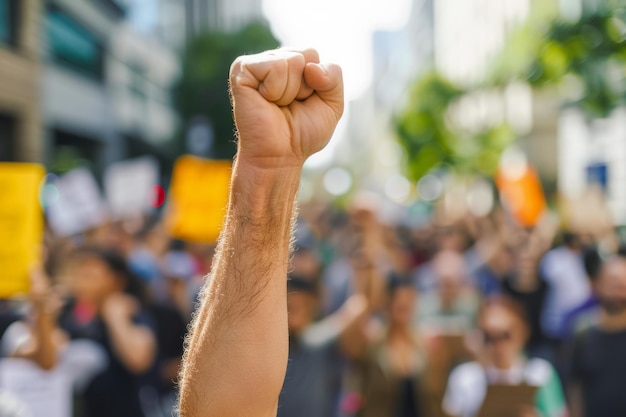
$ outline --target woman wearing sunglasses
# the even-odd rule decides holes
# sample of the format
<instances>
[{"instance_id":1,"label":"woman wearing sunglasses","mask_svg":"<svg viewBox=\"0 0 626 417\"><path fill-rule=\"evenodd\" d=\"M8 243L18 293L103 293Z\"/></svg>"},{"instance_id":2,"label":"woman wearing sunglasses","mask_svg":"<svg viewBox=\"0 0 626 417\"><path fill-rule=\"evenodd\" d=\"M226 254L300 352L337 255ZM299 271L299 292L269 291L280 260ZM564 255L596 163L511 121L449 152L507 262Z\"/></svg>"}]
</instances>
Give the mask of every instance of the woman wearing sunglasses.
<instances>
[{"instance_id":1,"label":"woman wearing sunglasses","mask_svg":"<svg viewBox=\"0 0 626 417\"><path fill-rule=\"evenodd\" d=\"M567 411L561 385L555 371L547 361L536 358L526 358L523 351L530 332L523 309L512 300L505 297L497 297L486 301L481 308L478 318L479 333L478 352L478 360L458 366L450 375L443 404L444 410L453 417L472 417L481 416L488 404L484 404L489 396L488 391L503 386L520 386L518 397L505 405L503 414L492 417L567 417Z\"/></svg>"}]
</instances>

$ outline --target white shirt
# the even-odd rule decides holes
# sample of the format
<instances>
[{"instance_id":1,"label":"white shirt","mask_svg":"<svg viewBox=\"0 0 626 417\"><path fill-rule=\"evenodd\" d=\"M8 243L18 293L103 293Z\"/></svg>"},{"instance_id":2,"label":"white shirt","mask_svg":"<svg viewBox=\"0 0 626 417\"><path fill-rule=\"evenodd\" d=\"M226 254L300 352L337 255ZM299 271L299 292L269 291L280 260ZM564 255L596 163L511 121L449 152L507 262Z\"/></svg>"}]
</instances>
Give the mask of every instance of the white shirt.
<instances>
[{"instance_id":1,"label":"white shirt","mask_svg":"<svg viewBox=\"0 0 626 417\"><path fill-rule=\"evenodd\" d=\"M564 317L571 310L585 301L591 293L591 289L584 266L582 256L564 246L552 250L545 255L541 263L541 270L544 278L548 285L548 292L542 319L542 325L547 336L560 337Z\"/></svg>"},{"instance_id":2,"label":"white shirt","mask_svg":"<svg viewBox=\"0 0 626 417\"><path fill-rule=\"evenodd\" d=\"M449 414L455 417L472 417L480 410L486 394L488 383L500 383L519 384L524 382L530 385L539 386L546 384L552 375L552 369L550 364L544 360L537 358L518 363L512 369L505 371L493 369L486 369L476 361L463 364L455 368L450 375L443 403L444 410Z\"/></svg>"}]
</instances>

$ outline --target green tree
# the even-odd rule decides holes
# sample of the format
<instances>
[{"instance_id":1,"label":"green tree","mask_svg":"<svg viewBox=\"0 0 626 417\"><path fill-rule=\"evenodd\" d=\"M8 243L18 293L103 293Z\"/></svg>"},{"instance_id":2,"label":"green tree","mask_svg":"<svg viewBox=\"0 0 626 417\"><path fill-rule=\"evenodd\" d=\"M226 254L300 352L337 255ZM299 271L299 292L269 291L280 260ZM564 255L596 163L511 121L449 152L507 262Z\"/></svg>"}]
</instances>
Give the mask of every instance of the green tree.
<instances>
[{"instance_id":1,"label":"green tree","mask_svg":"<svg viewBox=\"0 0 626 417\"><path fill-rule=\"evenodd\" d=\"M179 151L184 151L186 131L193 118L200 117L206 118L212 124L214 135L213 156L217 158L229 159L233 157L236 150L234 142L234 124L232 118L228 88L228 76L230 65L235 58L243 54L251 54L278 47L279 43L265 23L252 23L237 32L228 33L218 32L210 32L199 36L189 42L182 59L182 75L174 93L175 100L181 116L181 129Z\"/></svg>"},{"instance_id":2,"label":"green tree","mask_svg":"<svg viewBox=\"0 0 626 417\"><path fill-rule=\"evenodd\" d=\"M512 142L515 137L513 130L506 122L499 122L478 131L468 131L450 123L449 110L457 101L476 89L466 89L454 84L435 71L425 74L413 85L406 108L398 116L395 121L396 135L407 156L406 174L413 180L418 180L432 169L443 168L450 168L460 173L473 174L492 175L496 170L500 153Z\"/></svg>"},{"instance_id":3,"label":"green tree","mask_svg":"<svg viewBox=\"0 0 626 417\"><path fill-rule=\"evenodd\" d=\"M398 116L395 124L397 136L407 155L407 174L413 179L418 179L432 169L444 166L458 171L490 175L495 171L500 153L515 137L515 133L506 122L484 127L483 132L466 132L451 124L448 116L452 106L467 95L482 90L498 91L512 82L523 81L535 89L561 87L554 90L561 94L559 98L563 106L577 106L590 118L607 117L615 108L626 105L626 2L622 0L605 0L598 2L595 7L586 7L578 20L569 22L560 17L550 2L540 0L535 2L529 20L509 36L501 52L492 63L490 72L484 81L477 85L461 88L434 72L423 74L414 84L407 106Z\"/></svg>"}]
</instances>

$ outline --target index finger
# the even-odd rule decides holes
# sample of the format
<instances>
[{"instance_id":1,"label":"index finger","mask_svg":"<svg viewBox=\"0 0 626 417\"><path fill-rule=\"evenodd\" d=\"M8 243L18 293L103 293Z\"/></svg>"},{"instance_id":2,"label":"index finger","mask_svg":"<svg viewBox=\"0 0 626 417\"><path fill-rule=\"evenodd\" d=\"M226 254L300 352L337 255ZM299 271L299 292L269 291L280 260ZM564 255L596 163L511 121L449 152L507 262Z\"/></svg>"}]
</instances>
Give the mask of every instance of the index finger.
<instances>
[{"instance_id":1,"label":"index finger","mask_svg":"<svg viewBox=\"0 0 626 417\"><path fill-rule=\"evenodd\" d=\"M311 48L300 49L292 48L281 48L281 50L298 53L304 56L305 61L305 65L309 63L313 63L318 64L320 63L319 53L315 49ZM309 97L314 93L314 89L307 84L303 73L302 79L299 90L296 96L296 100L304 100Z\"/></svg>"}]
</instances>

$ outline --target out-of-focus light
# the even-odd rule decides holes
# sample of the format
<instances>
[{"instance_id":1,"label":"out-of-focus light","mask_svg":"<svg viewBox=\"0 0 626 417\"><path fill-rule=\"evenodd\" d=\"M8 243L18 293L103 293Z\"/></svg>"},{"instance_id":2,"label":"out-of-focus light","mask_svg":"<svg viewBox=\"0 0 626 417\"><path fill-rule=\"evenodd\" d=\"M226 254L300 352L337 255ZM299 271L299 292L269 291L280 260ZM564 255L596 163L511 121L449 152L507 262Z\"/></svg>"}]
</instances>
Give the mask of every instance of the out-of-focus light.
<instances>
[{"instance_id":1,"label":"out-of-focus light","mask_svg":"<svg viewBox=\"0 0 626 417\"><path fill-rule=\"evenodd\" d=\"M477 180L469 188L466 198L466 203L469 211L476 217L483 217L490 213L494 206L494 195L491 187L485 180Z\"/></svg>"},{"instance_id":2,"label":"out-of-focus light","mask_svg":"<svg viewBox=\"0 0 626 417\"><path fill-rule=\"evenodd\" d=\"M314 192L314 186L311 181L303 179L300 184L298 195L298 201L303 204L307 203L313 198Z\"/></svg>"},{"instance_id":3,"label":"out-of-focus light","mask_svg":"<svg viewBox=\"0 0 626 417\"><path fill-rule=\"evenodd\" d=\"M438 199L441 195L443 191L443 183L436 175L432 174L428 174L420 179L417 184L417 189L419 197L421 200L429 202Z\"/></svg>"},{"instance_id":4,"label":"out-of-focus light","mask_svg":"<svg viewBox=\"0 0 626 417\"><path fill-rule=\"evenodd\" d=\"M165 192L163 188L159 185L154 185L151 190L149 200L150 206L154 208L157 208L163 205L165 201Z\"/></svg>"},{"instance_id":5,"label":"out-of-focus light","mask_svg":"<svg viewBox=\"0 0 626 417\"><path fill-rule=\"evenodd\" d=\"M518 134L525 134L531 131L533 121L533 93L531 88L528 84L522 83L510 83L504 91L504 106L507 120Z\"/></svg>"},{"instance_id":6,"label":"out-of-focus light","mask_svg":"<svg viewBox=\"0 0 626 417\"><path fill-rule=\"evenodd\" d=\"M326 191L332 195L336 196L340 196L345 194L349 191L352 186L352 178L349 172L343 168L335 167L326 172L323 182Z\"/></svg>"},{"instance_id":7,"label":"out-of-focus light","mask_svg":"<svg viewBox=\"0 0 626 417\"><path fill-rule=\"evenodd\" d=\"M389 199L397 203L401 203L406 202L411 192L411 183L403 176L398 174L392 176L386 181L385 186L385 193Z\"/></svg>"},{"instance_id":8,"label":"out-of-focus light","mask_svg":"<svg viewBox=\"0 0 626 417\"><path fill-rule=\"evenodd\" d=\"M45 209L55 204L59 200L60 196L59 190L58 190L57 186L52 183L43 183L40 189L40 195L39 193L40 202L41 206Z\"/></svg>"},{"instance_id":9,"label":"out-of-focus light","mask_svg":"<svg viewBox=\"0 0 626 417\"><path fill-rule=\"evenodd\" d=\"M528 163L527 158L523 151L516 147L510 147L502 153L500 160L500 168L502 175L508 179L513 181L521 179L528 169Z\"/></svg>"}]
</instances>

